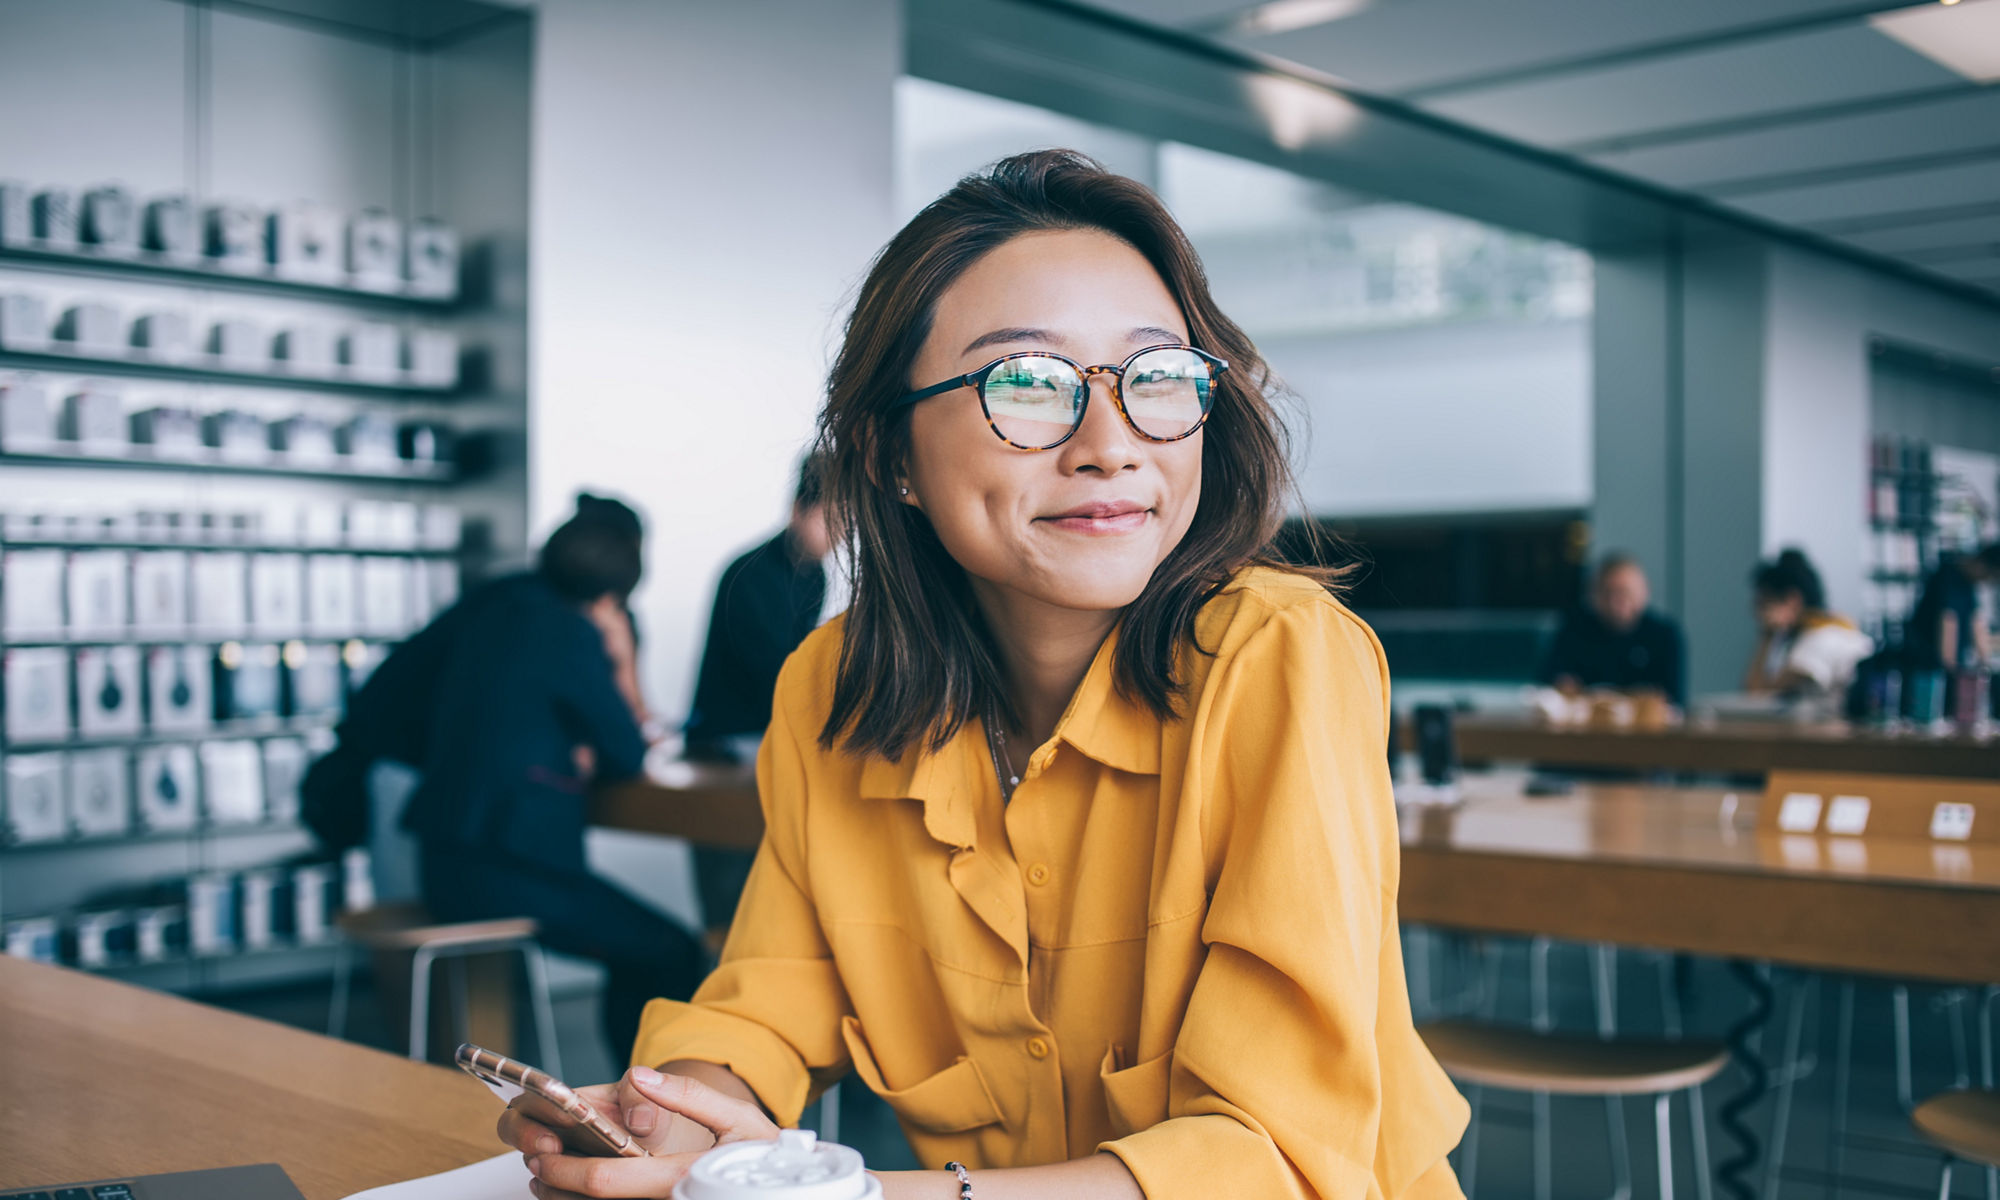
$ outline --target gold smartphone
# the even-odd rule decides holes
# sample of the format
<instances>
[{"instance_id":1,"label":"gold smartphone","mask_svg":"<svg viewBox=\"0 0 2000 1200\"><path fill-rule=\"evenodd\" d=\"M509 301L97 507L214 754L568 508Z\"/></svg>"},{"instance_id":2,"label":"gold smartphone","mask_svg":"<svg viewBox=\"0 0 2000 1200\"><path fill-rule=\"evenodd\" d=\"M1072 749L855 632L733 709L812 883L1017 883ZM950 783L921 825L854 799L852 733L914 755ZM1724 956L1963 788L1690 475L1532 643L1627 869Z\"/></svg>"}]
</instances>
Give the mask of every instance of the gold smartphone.
<instances>
[{"instance_id":1,"label":"gold smartphone","mask_svg":"<svg viewBox=\"0 0 2000 1200\"><path fill-rule=\"evenodd\" d=\"M635 1142L627 1131L604 1116L573 1089L547 1073L474 1044L459 1045L455 1057L456 1064L471 1075L493 1084L518 1086L523 1092L515 1106L526 1116L552 1130L569 1152L590 1157L648 1157L648 1152Z\"/></svg>"}]
</instances>

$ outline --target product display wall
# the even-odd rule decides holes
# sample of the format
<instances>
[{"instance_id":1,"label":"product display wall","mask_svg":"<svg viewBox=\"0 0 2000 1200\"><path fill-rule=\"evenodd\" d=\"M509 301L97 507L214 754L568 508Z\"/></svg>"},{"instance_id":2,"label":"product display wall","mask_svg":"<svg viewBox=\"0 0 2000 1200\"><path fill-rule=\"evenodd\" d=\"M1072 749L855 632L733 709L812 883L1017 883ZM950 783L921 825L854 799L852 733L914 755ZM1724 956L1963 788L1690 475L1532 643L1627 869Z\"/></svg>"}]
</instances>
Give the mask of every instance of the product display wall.
<instances>
[{"instance_id":1,"label":"product display wall","mask_svg":"<svg viewBox=\"0 0 2000 1200\"><path fill-rule=\"evenodd\" d=\"M185 990L224 988L326 971L330 917L370 895L365 861L327 862L297 823L297 783L368 671L493 562L518 556L526 508L520 456L525 319L505 274L526 243L528 19L520 17L433 42L241 8L224 12L162 0L39 0L11 7L0 57L0 103L23 114L53 89L71 97L61 119L0 124L0 949Z\"/></svg>"}]
</instances>

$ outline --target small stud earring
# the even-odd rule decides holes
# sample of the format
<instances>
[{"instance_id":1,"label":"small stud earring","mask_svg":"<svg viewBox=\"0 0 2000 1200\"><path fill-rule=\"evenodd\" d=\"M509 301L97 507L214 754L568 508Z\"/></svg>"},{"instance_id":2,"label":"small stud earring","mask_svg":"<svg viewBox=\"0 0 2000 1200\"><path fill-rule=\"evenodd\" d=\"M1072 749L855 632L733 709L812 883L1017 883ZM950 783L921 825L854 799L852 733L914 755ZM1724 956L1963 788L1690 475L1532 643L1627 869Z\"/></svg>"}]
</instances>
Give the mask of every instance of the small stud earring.
<instances>
[{"instance_id":1,"label":"small stud earring","mask_svg":"<svg viewBox=\"0 0 2000 1200\"><path fill-rule=\"evenodd\" d=\"M899 490L901 496L907 497L910 493L910 489L906 486L902 486Z\"/></svg>"}]
</instances>

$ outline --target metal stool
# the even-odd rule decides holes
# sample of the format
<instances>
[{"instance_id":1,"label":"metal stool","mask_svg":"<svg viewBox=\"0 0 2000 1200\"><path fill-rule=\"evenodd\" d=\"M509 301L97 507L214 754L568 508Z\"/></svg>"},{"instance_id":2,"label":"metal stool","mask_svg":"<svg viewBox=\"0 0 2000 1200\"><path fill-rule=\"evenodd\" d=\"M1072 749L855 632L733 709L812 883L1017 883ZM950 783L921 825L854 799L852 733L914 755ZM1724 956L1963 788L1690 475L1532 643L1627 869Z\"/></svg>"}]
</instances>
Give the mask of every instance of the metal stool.
<instances>
[{"instance_id":1,"label":"metal stool","mask_svg":"<svg viewBox=\"0 0 2000 1200\"><path fill-rule=\"evenodd\" d=\"M2000 1193L2000 1090L1996 1090L1993 1038L1994 1008L2000 1001L2000 987L1988 987L1985 992L1980 1032L1981 1054L1981 1089L1954 1089L1929 1098L1915 1107L1910 1117L1918 1133L1943 1151L1938 1196L1942 1200L1950 1196L1954 1162L1964 1160L1986 1167L1986 1192L1990 1200Z\"/></svg>"},{"instance_id":2,"label":"metal stool","mask_svg":"<svg viewBox=\"0 0 2000 1200\"><path fill-rule=\"evenodd\" d=\"M411 904L384 906L343 914L336 922L342 937L336 952L334 989L329 1016L328 1035L338 1038L344 1034L351 984L354 947L388 953L409 952L412 956L408 1056L417 1061L427 1061L431 968L441 959L510 952L520 954L525 970L542 1068L560 1078L561 1071L550 988L544 956L535 938L538 926L531 918L511 918L477 922L435 923L421 906Z\"/></svg>"},{"instance_id":3,"label":"metal stool","mask_svg":"<svg viewBox=\"0 0 2000 1200\"><path fill-rule=\"evenodd\" d=\"M1538 1099L1551 1095L1596 1096L1612 1101L1630 1095L1655 1095L1655 1121L1659 1155L1659 1187L1662 1200L1673 1196L1670 1098L1677 1092L1689 1094L1698 1191L1706 1199L1711 1189L1705 1130L1699 1105L1700 1088L1729 1063L1728 1049L1719 1042L1699 1041L1605 1040L1593 1037L1453 1021L1421 1026L1418 1031L1446 1073L1470 1085L1533 1093ZM1474 1124L1468 1135L1464 1189L1470 1197L1476 1181L1479 1095L1474 1094ZM1624 1160L1622 1120L1615 1105L1608 1110L1615 1172L1630 1173ZM1620 1175L1619 1194L1630 1195L1630 1180ZM1538 1175L1545 1180L1541 1160L1547 1151L1537 1145Z\"/></svg>"}]
</instances>

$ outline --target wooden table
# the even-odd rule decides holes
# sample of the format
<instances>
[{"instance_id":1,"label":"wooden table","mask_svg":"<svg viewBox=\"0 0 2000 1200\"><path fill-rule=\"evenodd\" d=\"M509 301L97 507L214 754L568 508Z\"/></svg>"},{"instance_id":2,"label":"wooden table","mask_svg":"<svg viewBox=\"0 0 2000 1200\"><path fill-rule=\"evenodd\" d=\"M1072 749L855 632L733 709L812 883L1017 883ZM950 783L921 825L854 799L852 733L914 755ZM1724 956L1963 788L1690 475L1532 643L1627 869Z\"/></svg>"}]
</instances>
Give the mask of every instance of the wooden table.
<instances>
[{"instance_id":1,"label":"wooden table","mask_svg":"<svg viewBox=\"0 0 2000 1200\"><path fill-rule=\"evenodd\" d=\"M1468 714L1455 719L1454 728L1460 759L1470 763L1513 761L1565 766L1749 774L1784 768L1988 779L2000 778L2000 736L1981 738L1858 729L1843 723L1809 724L1757 721L1726 721L1647 731L1550 726L1533 717Z\"/></svg>"},{"instance_id":2,"label":"wooden table","mask_svg":"<svg viewBox=\"0 0 2000 1200\"><path fill-rule=\"evenodd\" d=\"M1728 958L1763 959L1805 968L1977 984L2000 982L2000 845L1867 840L1758 832L1759 792L1629 786L1582 786L1563 798L1525 798L1519 776L1467 776L1461 807L1404 807L1400 905L1403 920L1459 929L1629 944Z\"/></svg>"},{"instance_id":3,"label":"wooden table","mask_svg":"<svg viewBox=\"0 0 2000 1200\"><path fill-rule=\"evenodd\" d=\"M281 1165L308 1200L334 1200L364 1189L467 1165L504 1151L493 1131L501 1107L489 1091L467 1075L78 972L0 956L0 1190L118 1176L269 1162Z\"/></svg>"},{"instance_id":4,"label":"wooden table","mask_svg":"<svg viewBox=\"0 0 2000 1200\"><path fill-rule=\"evenodd\" d=\"M753 767L669 761L650 764L647 776L601 790L593 798L592 824L626 831L681 837L705 846L755 849L761 840L764 828Z\"/></svg>"}]
</instances>

